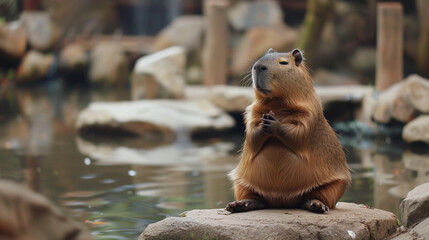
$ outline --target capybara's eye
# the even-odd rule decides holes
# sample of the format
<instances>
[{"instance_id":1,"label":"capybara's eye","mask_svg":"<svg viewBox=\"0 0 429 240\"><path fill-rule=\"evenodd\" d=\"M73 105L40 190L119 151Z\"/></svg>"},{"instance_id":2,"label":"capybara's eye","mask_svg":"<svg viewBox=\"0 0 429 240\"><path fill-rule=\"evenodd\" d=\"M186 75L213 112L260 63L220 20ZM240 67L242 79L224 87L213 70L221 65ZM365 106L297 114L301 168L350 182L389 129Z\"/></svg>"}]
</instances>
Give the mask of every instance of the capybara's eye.
<instances>
[{"instance_id":1,"label":"capybara's eye","mask_svg":"<svg viewBox=\"0 0 429 240\"><path fill-rule=\"evenodd\" d=\"M286 61L280 61L279 63L282 65L288 65L288 62Z\"/></svg>"}]
</instances>

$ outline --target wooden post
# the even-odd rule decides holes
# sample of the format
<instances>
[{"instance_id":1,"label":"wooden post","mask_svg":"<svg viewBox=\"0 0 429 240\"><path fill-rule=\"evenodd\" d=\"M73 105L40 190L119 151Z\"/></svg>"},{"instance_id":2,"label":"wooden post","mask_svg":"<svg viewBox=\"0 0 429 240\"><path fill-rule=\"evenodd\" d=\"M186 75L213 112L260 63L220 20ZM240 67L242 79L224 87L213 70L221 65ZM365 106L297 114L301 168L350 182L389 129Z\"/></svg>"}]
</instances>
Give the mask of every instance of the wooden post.
<instances>
[{"instance_id":1,"label":"wooden post","mask_svg":"<svg viewBox=\"0 0 429 240\"><path fill-rule=\"evenodd\" d=\"M425 76L425 77L429 77L429 18L428 14L429 10L429 0L417 0L417 7L419 15L420 31L419 44L416 50L417 52L416 57L417 55L417 65L419 72Z\"/></svg>"},{"instance_id":2,"label":"wooden post","mask_svg":"<svg viewBox=\"0 0 429 240\"><path fill-rule=\"evenodd\" d=\"M229 2L225 0L205 0L205 9L206 31L204 46L203 60L204 84L208 86L222 84L226 84L227 80L227 64L229 53L229 31L227 17L227 11L229 4Z\"/></svg>"},{"instance_id":3,"label":"wooden post","mask_svg":"<svg viewBox=\"0 0 429 240\"><path fill-rule=\"evenodd\" d=\"M382 91L387 89L394 84L402 80L403 76L403 11L401 3L385 2L378 4L378 11L377 16L378 20L377 25L377 55L376 78L376 89Z\"/></svg>"}]
</instances>

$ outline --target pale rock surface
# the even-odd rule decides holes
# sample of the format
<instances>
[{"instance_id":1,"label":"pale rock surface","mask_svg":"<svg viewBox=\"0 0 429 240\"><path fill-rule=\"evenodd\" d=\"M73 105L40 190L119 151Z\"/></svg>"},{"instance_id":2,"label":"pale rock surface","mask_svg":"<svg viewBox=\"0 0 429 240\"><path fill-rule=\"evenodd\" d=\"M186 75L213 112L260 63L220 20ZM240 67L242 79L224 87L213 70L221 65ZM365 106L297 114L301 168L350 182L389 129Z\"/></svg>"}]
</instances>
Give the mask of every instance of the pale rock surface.
<instances>
[{"instance_id":1,"label":"pale rock surface","mask_svg":"<svg viewBox=\"0 0 429 240\"><path fill-rule=\"evenodd\" d=\"M133 71L132 82L132 99L135 100L142 99L165 98L171 98L180 99L184 97L185 89L185 76L186 56L185 49L182 47L175 46L141 58L137 61Z\"/></svg>"},{"instance_id":2,"label":"pale rock surface","mask_svg":"<svg viewBox=\"0 0 429 240\"><path fill-rule=\"evenodd\" d=\"M412 226L421 222L429 217L429 182L424 184L420 185L415 188L408 193L405 199L401 202L400 207L401 218L401 222L404 226L408 228Z\"/></svg>"},{"instance_id":3,"label":"pale rock surface","mask_svg":"<svg viewBox=\"0 0 429 240\"><path fill-rule=\"evenodd\" d=\"M249 106L254 100L254 92L253 88L232 86L218 85L220 86L214 86L209 89L209 99L213 104L222 109L228 112L243 112L247 106Z\"/></svg>"},{"instance_id":4,"label":"pale rock surface","mask_svg":"<svg viewBox=\"0 0 429 240\"><path fill-rule=\"evenodd\" d=\"M403 152L402 160L404 164L405 168L416 171L425 173L424 172L428 173L429 171L429 154L420 154L414 153L408 150Z\"/></svg>"},{"instance_id":5,"label":"pale rock surface","mask_svg":"<svg viewBox=\"0 0 429 240\"><path fill-rule=\"evenodd\" d=\"M407 123L403 129L402 135L403 139L407 142L414 142L421 141L429 144L429 115L422 115L414 119L408 123Z\"/></svg>"},{"instance_id":6,"label":"pale rock surface","mask_svg":"<svg viewBox=\"0 0 429 240\"><path fill-rule=\"evenodd\" d=\"M93 239L92 237L84 226L69 219L62 213L47 199L43 196L15 183L3 180L0 180L0 239L5 240L29 239L70 240L88 240Z\"/></svg>"},{"instance_id":7,"label":"pale rock surface","mask_svg":"<svg viewBox=\"0 0 429 240\"><path fill-rule=\"evenodd\" d=\"M202 99L207 98L218 107L226 111L233 112L244 112L245 108L254 101L254 89L251 87L225 86L202 87L200 86L187 86L186 91L186 99ZM333 101L343 101L360 102L367 95L372 93L372 89L370 87L358 85L352 85L348 86L315 86L316 93L318 94L323 104L327 104Z\"/></svg>"},{"instance_id":8,"label":"pale rock surface","mask_svg":"<svg viewBox=\"0 0 429 240\"><path fill-rule=\"evenodd\" d=\"M278 27L284 25L283 18L283 14L279 5L278 1L268 0L263 1L239 1L238 3L231 7L228 13L228 19L231 24L236 30L243 31L247 30L254 27Z\"/></svg>"},{"instance_id":9,"label":"pale rock surface","mask_svg":"<svg viewBox=\"0 0 429 240\"><path fill-rule=\"evenodd\" d=\"M138 240L163 239L272 239L376 239L384 239L396 232L397 222L394 214L384 211L350 203L338 203L336 209L332 210L327 214L317 214L298 209L273 209L231 214L223 209L194 210L183 213L181 217L170 217L154 224L150 224L140 236Z\"/></svg>"},{"instance_id":10,"label":"pale rock surface","mask_svg":"<svg viewBox=\"0 0 429 240\"><path fill-rule=\"evenodd\" d=\"M273 48L275 51L282 52L289 51L293 49L297 40L298 36L297 30L286 26L280 26L278 27L254 27L247 30L237 47L236 52L233 56L231 67L231 73L238 76L250 70L251 66L255 61L266 53L269 48Z\"/></svg>"},{"instance_id":11,"label":"pale rock surface","mask_svg":"<svg viewBox=\"0 0 429 240\"><path fill-rule=\"evenodd\" d=\"M0 23L0 59L7 59L11 58L14 59L18 59L24 56L26 50L27 40L27 31L23 24L17 21L6 24Z\"/></svg>"},{"instance_id":12,"label":"pale rock surface","mask_svg":"<svg viewBox=\"0 0 429 240\"><path fill-rule=\"evenodd\" d=\"M28 40L31 47L36 50L43 51L51 50L54 46L59 38L59 30L56 26L52 21L50 16L48 12L31 11L23 12L20 17L20 21L24 24L27 30L28 34Z\"/></svg>"},{"instance_id":13,"label":"pale rock surface","mask_svg":"<svg viewBox=\"0 0 429 240\"><path fill-rule=\"evenodd\" d=\"M115 84L126 83L128 80L129 69L129 65L128 60L121 46L114 42L109 42L106 41L97 43L93 48L90 61L91 63L89 78L92 83L100 83Z\"/></svg>"},{"instance_id":14,"label":"pale rock surface","mask_svg":"<svg viewBox=\"0 0 429 240\"><path fill-rule=\"evenodd\" d=\"M155 52L174 46L180 46L185 48L187 52L200 48L202 44L202 37L204 30L204 17L196 15L187 15L178 17L169 25L158 34L153 43L153 49Z\"/></svg>"},{"instance_id":15,"label":"pale rock surface","mask_svg":"<svg viewBox=\"0 0 429 240\"><path fill-rule=\"evenodd\" d=\"M164 100L140 100L142 101L120 102L104 103L100 102L92 103L79 114L76 124L76 127L81 130L94 128L98 129L101 128L105 130L112 129L139 135L152 134L159 134L166 139L174 139L178 133L192 133L215 130L219 131L228 129L234 126L234 119L208 101Z\"/></svg>"},{"instance_id":16,"label":"pale rock surface","mask_svg":"<svg viewBox=\"0 0 429 240\"><path fill-rule=\"evenodd\" d=\"M25 56L21 62L17 70L16 79L17 82L30 82L40 80L48 74L50 68L54 61L54 56L52 55L43 54L34 50L30 50Z\"/></svg>"},{"instance_id":17,"label":"pale rock surface","mask_svg":"<svg viewBox=\"0 0 429 240\"><path fill-rule=\"evenodd\" d=\"M382 123L388 123L393 119L405 123L410 121L415 118L418 112L429 113L429 91L429 80L423 78L415 74L412 74L402 81L392 86L380 94L375 105L373 116L375 121Z\"/></svg>"},{"instance_id":18,"label":"pale rock surface","mask_svg":"<svg viewBox=\"0 0 429 240\"><path fill-rule=\"evenodd\" d=\"M69 44L63 48L60 54L59 61L59 67L63 70L69 72L79 72L84 70L88 67L89 63L89 59L85 47L80 44Z\"/></svg>"},{"instance_id":19,"label":"pale rock surface","mask_svg":"<svg viewBox=\"0 0 429 240\"><path fill-rule=\"evenodd\" d=\"M77 137L76 144L79 152L90 157L90 159L97 160L95 164L100 165L122 165L126 164L152 166L150 165L163 166L192 165L195 170L199 166L223 157L228 157L234 148L234 144L230 142L218 142L205 145L195 145L191 143L189 139L187 144L182 143L184 139L180 139L182 142L177 142L172 144L155 146L153 147L129 146L124 144L104 143L96 143ZM225 171L232 170L235 166L235 161L221 166ZM177 156L172 159L171 156Z\"/></svg>"}]
</instances>

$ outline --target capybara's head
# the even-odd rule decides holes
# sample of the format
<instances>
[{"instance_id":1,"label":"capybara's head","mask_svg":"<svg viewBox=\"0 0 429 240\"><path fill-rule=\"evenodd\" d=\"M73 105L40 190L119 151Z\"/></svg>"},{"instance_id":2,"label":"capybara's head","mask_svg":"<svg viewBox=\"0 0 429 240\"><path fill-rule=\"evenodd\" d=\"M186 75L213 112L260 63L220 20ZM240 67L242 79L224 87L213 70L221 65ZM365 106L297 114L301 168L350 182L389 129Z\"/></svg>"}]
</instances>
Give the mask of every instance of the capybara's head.
<instances>
[{"instance_id":1,"label":"capybara's head","mask_svg":"<svg viewBox=\"0 0 429 240\"><path fill-rule=\"evenodd\" d=\"M298 49L294 49L293 51L284 53L276 52L270 48L265 55L256 61L252 68L252 82L253 86L257 91L260 94L265 97L284 97L285 95L295 91L299 94L300 93L299 89L313 88L311 79L308 73L307 67L305 65L302 51Z\"/></svg>"}]
</instances>

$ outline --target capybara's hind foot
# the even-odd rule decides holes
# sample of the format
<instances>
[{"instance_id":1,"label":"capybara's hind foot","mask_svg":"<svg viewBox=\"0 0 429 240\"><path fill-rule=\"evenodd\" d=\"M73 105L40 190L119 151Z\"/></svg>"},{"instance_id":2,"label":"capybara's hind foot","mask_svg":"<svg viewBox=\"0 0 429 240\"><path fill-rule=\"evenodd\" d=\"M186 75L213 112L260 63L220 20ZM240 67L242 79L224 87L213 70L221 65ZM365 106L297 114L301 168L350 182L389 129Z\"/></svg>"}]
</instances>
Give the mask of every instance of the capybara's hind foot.
<instances>
[{"instance_id":1,"label":"capybara's hind foot","mask_svg":"<svg viewBox=\"0 0 429 240\"><path fill-rule=\"evenodd\" d=\"M262 209L266 207L265 203L260 200L248 199L243 199L245 200L235 201L228 203L225 209L230 212L232 213L239 212L244 212L254 210Z\"/></svg>"},{"instance_id":2,"label":"capybara's hind foot","mask_svg":"<svg viewBox=\"0 0 429 240\"><path fill-rule=\"evenodd\" d=\"M316 199L310 199L312 200L307 200L302 206L302 208L306 209L310 211L318 213L322 213L329 212L329 207L328 207L323 203L320 201Z\"/></svg>"}]
</instances>

